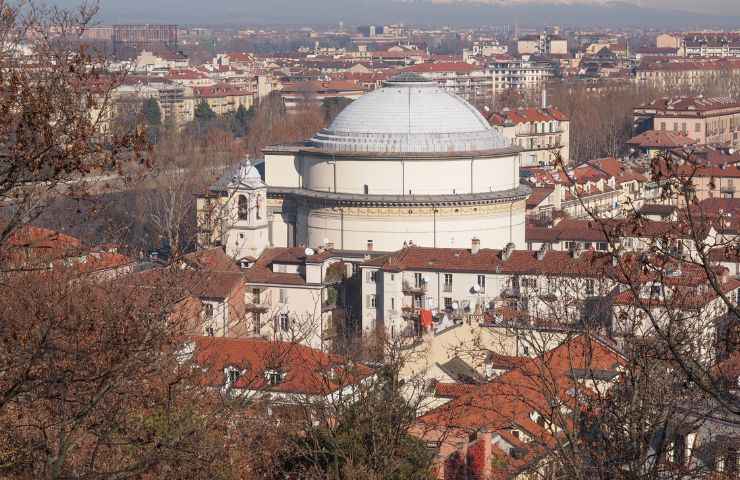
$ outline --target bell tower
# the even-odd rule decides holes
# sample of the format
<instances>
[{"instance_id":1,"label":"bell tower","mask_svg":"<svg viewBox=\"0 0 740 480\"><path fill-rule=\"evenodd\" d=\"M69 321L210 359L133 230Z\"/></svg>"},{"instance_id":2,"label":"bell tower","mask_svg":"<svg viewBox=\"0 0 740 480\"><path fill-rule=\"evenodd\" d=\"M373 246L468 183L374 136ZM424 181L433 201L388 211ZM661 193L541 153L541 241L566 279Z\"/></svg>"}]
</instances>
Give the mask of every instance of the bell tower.
<instances>
[{"instance_id":1,"label":"bell tower","mask_svg":"<svg viewBox=\"0 0 740 480\"><path fill-rule=\"evenodd\" d=\"M227 255L238 261L246 257L258 258L269 245L269 240L267 210L267 189L257 169L248 161L244 161L239 166L228 185L228 196L224 226L226 251Z\"/></svg>"}]
</instances>

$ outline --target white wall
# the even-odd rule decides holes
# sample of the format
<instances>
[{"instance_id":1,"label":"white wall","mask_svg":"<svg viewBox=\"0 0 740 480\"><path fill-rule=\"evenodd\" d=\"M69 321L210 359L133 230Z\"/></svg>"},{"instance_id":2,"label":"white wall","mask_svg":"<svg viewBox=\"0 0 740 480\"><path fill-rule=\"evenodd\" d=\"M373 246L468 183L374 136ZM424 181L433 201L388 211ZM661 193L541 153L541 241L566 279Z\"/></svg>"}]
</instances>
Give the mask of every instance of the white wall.
<instances>
[{"instance_id":1,"label":"white wall","mask_svg":"<svg viewBox=\"0 0 740 480\"><path fill-rule=\"evenodd\" d=\"M418 246L469 248L473 236L480 239L482 248L502 248L511 241L519 248L525 248L525 218L523 201L512 205L504 205L495 213L486 213L482 205L479 212L465 213L452 210L448 213L439 212L436 216L431 208L415 210L411 208L366 209L367 213L363 216L344 214L338 209L311 210L305 206L299 207L297 222L297 242L313 247L320 245L327 239L335 244L337 248L363 250L367 248L368 240L373 240L374 251L394 251L402 248L404 242L412 241Z\"/></svg>"},{"instance_id":2,"label":"white wall","mask_svg":"<svg viewBox=\"0 0 740 480\"><path fill-rule=\"evenodd\" d=\"M431 194L440 195L458 193L481 193L512 189L519 185L518 154L508 156L472 159L466 158L409 159L405 160L395 159L350 158L304 155L303 184L305 188L317 191L362 194L366 184L370 195L390 194L399 195L415 194ZM268 178L268 184L274 185Z\"/></svg>"}]
</instances>

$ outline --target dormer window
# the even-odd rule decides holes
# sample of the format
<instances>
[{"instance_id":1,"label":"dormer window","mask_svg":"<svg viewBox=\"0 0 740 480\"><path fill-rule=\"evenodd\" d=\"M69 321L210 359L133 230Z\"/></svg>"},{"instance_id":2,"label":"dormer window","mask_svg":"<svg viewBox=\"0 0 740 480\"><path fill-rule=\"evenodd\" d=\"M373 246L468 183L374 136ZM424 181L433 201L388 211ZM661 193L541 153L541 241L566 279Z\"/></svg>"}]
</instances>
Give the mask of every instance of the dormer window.
<instances>
[{"instance_id":1,"label":"dormer window","mask_svg":"<svg viewBox=\"0 0 740 480\"><path fill-rule=\"evenodd\" d=\"M210 320L213 318L214 314L214 308L213 304L207 303L206 302L203 306L203 314L206 320Z\"/></svg>"},{"instance_id":2,"label":"dormer window","mask_svg":"<svg viewBox=\"0 0 740 480\"><path fill-rule=\"evenodd\" d=\"M284 375L282 371L276 370L265 370L265 378L269 385L273 386L279 384L283 381Z\"/></svg>"},{"instance_id":3,"label":"dormer window","mask_svg":"<svg viewBox=\"0 0 740 480\"><path fill-rule=\"evenodd\" d=\"M238 369L231 367L226 367L226 377L227 387L233 387L239 378L241 373Z\"/></svg>"},{"instance_id":4,"label":"dormer window","mask_svg":"<svg viewBox=\"0 0 740 480\"><path fill-rule=\"evenodd\" d=\"M248 198L244 195L238 195L238 220L248 220L249 216L249 203Z\"/></svg>"}]
</instances>

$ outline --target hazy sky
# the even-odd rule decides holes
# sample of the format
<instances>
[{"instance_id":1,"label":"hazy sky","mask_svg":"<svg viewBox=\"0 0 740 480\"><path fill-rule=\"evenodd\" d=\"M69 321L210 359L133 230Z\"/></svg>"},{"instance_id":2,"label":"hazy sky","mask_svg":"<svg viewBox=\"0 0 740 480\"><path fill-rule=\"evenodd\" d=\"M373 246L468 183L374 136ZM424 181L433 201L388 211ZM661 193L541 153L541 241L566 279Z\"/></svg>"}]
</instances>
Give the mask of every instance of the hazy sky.
<instances>
[{"instance_id":1,"label":"hazy sky","mask_svg":"<svg viewBox=\"0 0 740 480\"><path fill-rule=\"evenodd\" d=\"M599 7L594 7L584 13L582 7L556 7L542 8L523 6L514 7L515 12L490 9L483 11L490 14L481 20L481 9L466 16L467 8L401 4L386 0L99 0L102 8L99 20L107 22L141 21L170 21L174 23L218 24L227 22L240 23L278 23L285 18L285 23L325 21L323 23L333 23L341 19L353 24L365 21L390 23L397 19L413 23L416 14L421 20L417 23L443 23L449 16L449 11L444 9L455 8L454 19L449 23L465 23L467 18L476 23L506 23L510 20L507 15L530 17L522 19L522 23L537 23L537 16L548 17L543 19L558 20L558 10L562 10L564 19L572 17L572 9L579 8L576 13L583 14L580 22L599 17ZM740 17L740 0L620 0L653 9L668 9L700 12L721 17ZM81 0L45 0L48 2L66 6L76 5ZM531 3L544 3L561 2L567 0L526 0ZM680 21L691 22L692 17L686 14ZM701 23L706 17L697 17L697 23ZM520 3L524 0L513 0L510 4ZM607 0L592 0L597 4ZM634 15L638 21L641 15ZM623 7L622 12L629 12ZM570 0L583 2L587 0ZM735 27L740 28L739 22ZM504 0L502 4L509 4Z\"/></svg>"}]
</instances>

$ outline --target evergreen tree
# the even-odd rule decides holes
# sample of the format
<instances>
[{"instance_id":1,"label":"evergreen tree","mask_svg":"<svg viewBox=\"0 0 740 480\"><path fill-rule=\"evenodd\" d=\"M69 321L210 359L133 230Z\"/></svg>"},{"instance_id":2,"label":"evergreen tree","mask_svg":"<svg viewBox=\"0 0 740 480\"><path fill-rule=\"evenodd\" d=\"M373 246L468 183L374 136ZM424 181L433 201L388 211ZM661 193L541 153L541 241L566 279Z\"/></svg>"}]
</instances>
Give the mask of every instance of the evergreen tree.
<instances>
[{"instance_id":1,"label":"evergreen tree","mask_svg":"<svg viewBox=\"0 0 740 480\"><path fill-rule=\"evenodd\" d=\"M249 124L254 116L254 108L250 107L248 111L243 105L240 105L234 115L232 119L232 132L236 137L240 137L245 136L249 128Z\"/></svg>"},{"instance_id":2,"label":"evergreen tree","mask_svg":"<svg viewBox=\"0 0 740 480\"><path fill-rule=\"evenodd\" d=\"M202 100L197 106L194 113L195 120L200 124L204 124L216 119L216 114L211 108L205 100Z\"/></svg>"},{"instance_id":3,"label":"evergreen tree","mask_svg":"<svg viewBox=\"0 0 740 480\"><path fill-rule=\"evenodd\" d=\"M160 126L162 123L162 117L160 108L158 103L156 99L152 98L149 98L143 101L143 114L145 119L148 126Z\"/></svg>"}]
</instances>

